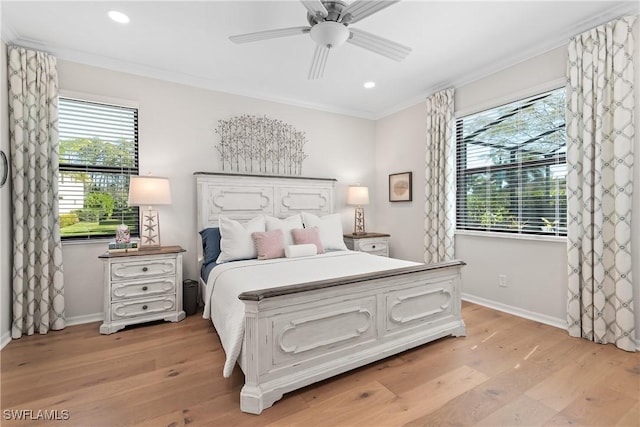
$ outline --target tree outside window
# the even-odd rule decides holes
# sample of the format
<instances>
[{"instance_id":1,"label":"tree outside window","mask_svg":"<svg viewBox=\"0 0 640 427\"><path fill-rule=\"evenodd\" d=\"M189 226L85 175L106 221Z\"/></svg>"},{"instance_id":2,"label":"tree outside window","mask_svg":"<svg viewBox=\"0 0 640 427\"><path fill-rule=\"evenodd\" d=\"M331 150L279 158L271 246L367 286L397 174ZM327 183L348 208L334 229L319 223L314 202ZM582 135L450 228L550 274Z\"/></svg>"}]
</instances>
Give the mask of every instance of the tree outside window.
<instances>
[{"instance_id":1,"label":"tree outside window","mask_svg":"<svg viewBox=\"0 0 640 427\"><path fill-rule=\"evenodd\" d=\"M465 230L492 231L523 234L566 235L566 163L565 98L564 89L558 89L540 95L457 119L457 228Z\"/></svg>"},{"instance_id":2,"label":"tree outside window","mask_svg":"<svg viewBox=\"0 0 640 427\"><path fill-rule=\"evenodd\" d=\"M134 236L138 233L138 208L128 206L129 175L138 175L137 109L62 98L59 104L60 109L59 124L60 142L59 151L60 155L59 206L61 233L63 239L82 239L113 236L118 225L123 223L129 226Z\"/></svg>"}]
</instances>

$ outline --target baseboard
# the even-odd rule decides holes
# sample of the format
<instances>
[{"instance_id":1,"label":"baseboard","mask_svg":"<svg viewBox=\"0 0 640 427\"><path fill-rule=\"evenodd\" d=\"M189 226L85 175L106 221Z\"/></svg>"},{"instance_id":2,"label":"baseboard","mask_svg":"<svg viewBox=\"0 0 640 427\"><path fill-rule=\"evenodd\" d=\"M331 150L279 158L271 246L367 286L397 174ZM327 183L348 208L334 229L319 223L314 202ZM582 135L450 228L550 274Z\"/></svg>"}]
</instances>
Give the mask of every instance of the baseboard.
<instances>
[{"instance_id":1,"label":"baseboard","mask_svg":"<svg viewBox=\"0 0 640 427\"><path fill-rule=\"evenodd\" d=\"M510 314L562 329L567 330L566 320L538 313L490 300L464 293L462 293L461 296L462 300L480 305Z\"/></svg>"},{"instance_id":2,"label":"baseboard","mask_svg":"<svg viewBox=\"0 0 640 427\"><path fill-rule=\"evenodd\" d=\"M83 324L95 322L103 320L103 313L103 312L86 315L70 317L65 319L65 326L70 326ZM11 335L11 331L8 331L0 337L0 350L2 350L8 343L12 341Z\"/></svg>"},{"instance_id":3,"label":"baseboard","mask_svg":"<svg viewBox=\"0 0 640 427\"><path fill-rule=\"evenodd\" d=\"M65 326L70 326L77 325L101 321L105 318L103 312L98 312L100 313L95 313L91 314L78 316L68 317L65 320Z\"/></svg>"},{"instance_id":4,"label":"baseboard","mask_svg":"<svg viewBox=\"0 0 640 427\"><path fill-rule=\"evenodd\" d=\"M0 337L0 350L1 350L12 340L11 336L11 332L10 330L6 332Z\"/></svg>"},{"instance_id":5,"label":"baseboard","mask_svg":"<svg viewBox=\"0 0 640 427\"><path fill-rule=\"evenodd\" d=\"M555 327L565 330L567 329L566 320L534 312L479 297L463 293L462 292L461 299L466 301L480 305L520 317ZM640 338L635 338L636 347L636 351L640 353Z\"/></svg>"}]
</instances>

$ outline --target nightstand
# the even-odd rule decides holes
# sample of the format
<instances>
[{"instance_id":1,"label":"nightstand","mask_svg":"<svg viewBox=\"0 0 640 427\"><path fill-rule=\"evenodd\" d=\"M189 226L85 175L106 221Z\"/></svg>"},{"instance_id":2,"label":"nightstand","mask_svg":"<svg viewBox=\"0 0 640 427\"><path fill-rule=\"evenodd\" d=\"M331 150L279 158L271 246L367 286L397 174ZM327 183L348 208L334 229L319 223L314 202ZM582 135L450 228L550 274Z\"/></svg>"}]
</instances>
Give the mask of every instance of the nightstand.
<instances>
[{"instance_id":1,"label":"nightstand","mask_svg":"<svg viewBox=\"0 0 640 427\"><path fill-rule=\"evenodd\" d=\"M388 257L389 255L389 243L390 235L381 233L367 233L363 234L347 234L343 235L344 242L349 250L364 252L376 255Z\"/></svg>"},{"instance_id":2,"label":"nightstand","mask_svg":"<svg viewBox=\"0 0 640 427\"><path fill-rule=\"evenodd\" d=\"M182 305L182 254L185 250L179 246L166 246L162 247L142 248L133 252L104 253L98 257L104 262L104 321L100 328L100 334L111 334L129 325L158 320L177 322L186 318Z\"/></svg>"}]
</instances>

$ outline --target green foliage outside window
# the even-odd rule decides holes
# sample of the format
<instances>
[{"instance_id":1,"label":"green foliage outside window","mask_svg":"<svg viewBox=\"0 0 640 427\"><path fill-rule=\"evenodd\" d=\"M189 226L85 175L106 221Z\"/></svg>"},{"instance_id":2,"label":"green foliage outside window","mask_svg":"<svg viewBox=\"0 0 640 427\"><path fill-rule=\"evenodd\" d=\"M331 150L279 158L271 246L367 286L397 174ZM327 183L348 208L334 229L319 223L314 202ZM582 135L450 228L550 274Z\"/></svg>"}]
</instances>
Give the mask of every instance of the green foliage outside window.
<instances>
[{"instance_id":1,"label":"green foliage outside window","mask_svg":"<svg viewBox=\"0 0 640 427\"><path fill-rule=\"evenodd\" d=\"M129 108L60 98L60 135L59 154L60 160L59 201L61 234L63 238L113 237L118 225L122 223L128 224L134 236L138 234L138 209L128 206L129 175L138 175L137 142L137 110Z\"/></svg>"},{"instance_id":2,"label":"green foliage outside window","mask_svg":"<svg viewBox=\"0 0 640 427\"><path fill-rule=\"evenodd\" d=\"M462 118L457 120L457 181L458 185L457 206L457 229L469 230L562 235L566 234L566 150L564 89L559 89L535 97L505 105Z\"/></svg>"}]
</instances>

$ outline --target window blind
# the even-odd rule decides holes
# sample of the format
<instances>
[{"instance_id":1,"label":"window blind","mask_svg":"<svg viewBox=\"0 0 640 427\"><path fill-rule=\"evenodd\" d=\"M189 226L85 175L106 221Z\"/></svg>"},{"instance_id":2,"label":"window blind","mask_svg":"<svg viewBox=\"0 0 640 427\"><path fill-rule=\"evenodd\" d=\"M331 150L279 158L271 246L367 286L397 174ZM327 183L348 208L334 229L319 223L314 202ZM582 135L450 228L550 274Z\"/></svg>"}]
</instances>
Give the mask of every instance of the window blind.
<instances>
[{"instance_id":1,"label":"window blind","mask_svg":"<svg viewBox=\"0 0 640 427\"><path fill-rule=\"evenodd\" d=\"M566 236L566 145L565 122L565 92L562 88L460 118L456 121L457 199L457 229L526 234Z\"/></svg>"},{"instance_id":2,"label":"window blind","mask_svg":"<svg viewBox=\"0 0 640 427\"><path fill-rule=\"evenodd\" d=\"M61 228L61 238L66 239L80 239L112 237L118 225L123 223L129 225L132 235L138 235L138 208L128 206L129 175L138 175L138 109L60 97L58 125L60 146L59 208Z\"/></svg>"}]
</instances>

